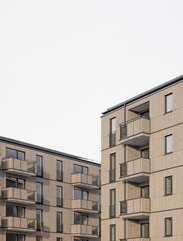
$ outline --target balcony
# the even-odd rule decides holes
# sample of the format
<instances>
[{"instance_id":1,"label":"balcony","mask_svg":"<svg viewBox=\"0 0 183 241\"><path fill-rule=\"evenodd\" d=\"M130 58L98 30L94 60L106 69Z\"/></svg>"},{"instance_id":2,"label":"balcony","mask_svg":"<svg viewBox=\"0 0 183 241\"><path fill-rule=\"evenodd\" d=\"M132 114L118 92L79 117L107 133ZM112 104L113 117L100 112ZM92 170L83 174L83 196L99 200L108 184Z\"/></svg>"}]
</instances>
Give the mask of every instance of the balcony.
<instances>
[{"instance_id":1,"label":"balcony","mask_svg":"<svg viewBox=\"0 0 183 241\"><path fill-rule=\"evenodd\" d=\"M2 198L7 201L9 202L25 204L34 204L36 200L36 192L27 190L26 189L22 189L10 187L9 187L2 190Z\"/></svg>"},{"instance_id":2,"label":"balcony","mask_svg":"<svg viewBox=\"0 0 183 241\"><path fill-rule=\"evenodd\" d=\"M35 220L31 219L22 218L18 217L6 217L2 218L2 227L9 231L31 232L35 232L35 226L36 228L35 223L36 223Z\"/></svg>"},{"instance_id":3,"label":"balcony","mask_svg":"<svg viewBox=\"0 0 183 241\"><path fill-rule=\"evenodd\" d=\"M79 173L73 173L72 176L72 185L83 188L92 189L99 189L100 185L99 178L98 176L90 175Z\"/></svg>"},{"instance_id":4,"label":"balcony","mask_svg":"<svg viewBox=\"0 0 183 241\"><path fill-rule=\"evenodd\" d=\"M78 199L76 200L72 200L72 209L79 212L88 213L99 213L99 203L94 201L88 200Z\"/></svg>"},{"instance_id":5,"label":"balcony","mask_svg":"<svg viewBox=\"0 0 183 241\"><path fill-rule=\"evenodd\" d=\"M7 173L11 174L15 174L23 176L35 176L35 163L32 161L21 160L13 158L4 158L2 162L2 170L6 172Z\"/></svg>"},{"instance_id":6,"label":"balcony","mask_svg":"<svg viewBox=\"0 0 183 241\"><path fill-rule=\"evenodd\" d=\"M122 144L130 145L139 147L148 145L149 141L150 127L150 122L149 118L144 116L141 116L134 119L128 121L120 125L120 139Z\"/></svg>"},{"instance_id":7,"label":"balcony","mask_svg":"<svg viewBox=\"0 0 183 241\"><path fill-rule=\"evenodd\" d=\"M127 239L129 238L125 239L120 239L120 241L150 241L150 238L133 238Z\"/></svg>"},{"instance_id":8,"label":"balcony","mask_svg":"<svg viewBox=\"0 0 183 241\"><path fill-rule=\"evenodd\" d=\"M71 230L72 236L76 237L91 238L98 238L99 236L99 228L96 226L83 225L79 224L75 224L71 226Z\"/></svg>"},{"instance_id":9,"label":"balcony","mask_svg":"<svg viewBox=\"0 0 183 241\"><path fill-rule=\"evenodd\" d=\"M123 181L133 182L136 183L140 183L148 181L149 177L150 169L150 159L146 158L140 158L138 159L132 160L125 163L121 163L120 166L120 179Z\"/></svg>"},{"instance_id":10,"label":"balcony","mask_svg":"<svg viewBox=\"0 0 183 241\"><path fill-rule=\"evenodd\" d=\"M122 218L132 219L135 220L139 220L144 219L149 217L150 209L150 199L148 198L139 198L137 199L130 200L124 201L122 201L120 207L120 214Z\"/></svg>"}]
</instances>

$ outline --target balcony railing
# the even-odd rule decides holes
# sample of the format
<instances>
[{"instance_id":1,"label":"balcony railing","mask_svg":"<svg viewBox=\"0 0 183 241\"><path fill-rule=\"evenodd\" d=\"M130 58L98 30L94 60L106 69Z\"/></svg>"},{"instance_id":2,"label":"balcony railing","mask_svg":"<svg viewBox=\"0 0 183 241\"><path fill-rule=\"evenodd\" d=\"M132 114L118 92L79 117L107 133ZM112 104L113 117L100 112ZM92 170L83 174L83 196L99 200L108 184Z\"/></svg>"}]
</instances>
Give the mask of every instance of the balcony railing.
<instances>
[{"instance_id":1,"label":"balcony railing","mask_svg":"<svg viewBox=\"0 0 183 241\"><path fill-rule=\"evenodd\" d=\"M8 230L16 231L31 232L35 232L36 227L35 225L36 221L32 219L29 219L17 217L3 217L2 220L2 227Z\"/></svg>"},{"instance_id":2,"label":"balcony railing","mask_svg":"<svg viewBox=\"0 0 183 241\"><path fill-rule=\"evenodd\" d=\"M82 187L90 189L97 189L101 186L98 185L100 184L99 180L99 176L85 174L79 173L72 173L72 184L75 186Z\"/></svg>"},{"instance_id":3,"label":"balcony railing","mask_svg":"<svg viewBox=\"0 0 183 241\"><path fill-rule=\"evenodd\" d=\"M75 224L73 225L72 226L71 231L73 236L84 237L90 237L94 238L95 237L99 237L99 230L98 226L83 225L81 224Z\"/></svg>"},{"instance_id":4,"label":"balcony railing","mask_svg":"<svg viewBox=\"0 0 183 241\"><path fill-rule=\"evenodd\" d=\"M99 211L99 204L98 202L89 200L78 199L76 200L72 200L72 209L84 212L91 213L98 213Z\"/></svg>"},{"instance_id":5,"label":"balcony railing","mask_svg":"<svg viewBox=\"0 0 183 241\"><path fill-rule=\"evenodd\" d=\"M30 204L34 204L36 200L36 192L24 189L22 189L11 187L9 187L2 190L2 197L3 199L8 201L9 202L17 203Z\"/></svg>"},{"instance_id":6,"label":"balcony railing","mask_svg":"<svg viewBox=\"0 0 183 241\"><path fill-rule=\"evenodd\" d=\"M120 212L122 217L132 219L143 219L149 216L150 210L150 199L148 198L136 198L138 199L129 200L120 202Z\"/></svg>"},{"instance_id":7,"label":"balcony railing","mask_svg":"<svg viewBox=\"0 0 183 241\"><path fill-rule=\"evenodd\" d=\"M150 238L128 238L130 239L126 238L128 239L120 239L120 241L150 241Z\"/></svg>"},{"instance_id":8,"label":"balcony railing","mask_svg":"<svg viewBox=\"0 0 183 241\"><path fill-rule=\"evenodd\" d=\"M141 158L133 160L123 163L120 164L120 178L124 179L122 180L127 180L133 182L143 182L147 181L150 171L150 159L144 158Z\"/></svg>"},{"instance_id":9,"label":"balcony railing","mask_svg":"<svg viewBox=\"0 0 183 241\"><path fill-rule=\"evenodd\" d=\"M35 176L36 168L35 162L31 161L23 160L12 158L5 157L2 161L2 170L8 172L6 173L17 174L23 176Z\"/></svg>"},{"instance_id":10,"label":"balcony railing","mask_svg":"<svg viewBox=\"0 0 183 241\"><path fill-rule=\"evenodd\" d=\"M120 125L120 139L124 144L135 145L140 146L145 145L148 139L148 135L150 134L150 121L148 117L142 116L138 116L140 117L135 118L124 123Z\"/></svg>"}]
</instances>

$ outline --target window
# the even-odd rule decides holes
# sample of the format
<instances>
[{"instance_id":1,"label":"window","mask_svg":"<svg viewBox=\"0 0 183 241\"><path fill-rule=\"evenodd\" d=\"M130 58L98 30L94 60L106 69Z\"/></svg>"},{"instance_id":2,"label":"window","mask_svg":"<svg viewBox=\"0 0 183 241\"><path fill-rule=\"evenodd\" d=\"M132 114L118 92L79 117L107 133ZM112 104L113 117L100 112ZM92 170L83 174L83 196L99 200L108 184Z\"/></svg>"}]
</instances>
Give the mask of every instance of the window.
<instances>
[{"instance_id":1,"label":"window","mask_svg":"<svg viewBox=\"0 0 183 241\"><path fill-rule=\"evenodd\" d=\"M165 154L168 154L173 152L173 135L172 134L170 135L165 136Z\"/></svg>"},{"instance_id":2,"label":"window","mask_svg":"<svg viewBox=\"0 0 183 241\"><path fill-rule=\"evenodd\" d=\"M115 182L116 178L116 154L114 153L110 155L110 165L109 178L110 183L111 182Z\"/></svg>"},{"instance_id":3,"label":"window","mask_svg":"<svg viewBox=\"0 0 183 241\"><path fill-rule=\"evenodd\" d=\"M6 236L6 241L25 241L25 235L19 234L15 234L7 233Z\"/></svg>"},{"instance_id":4,"label":"window","mask_svg":"<svg viewBox=\"0 0 183 241\"><path fill-rule=\"evenodd\" d=\"M88 172L88 167L82 166L75 164L74 164L73 168L73 172L76 173L86 174L87 176Z\"/></svg>"},{"instance_id":5,"label":"window","mask_svg":"<svg viewBox=\"0 0 183 241\"><path fill-rule=\"evenodd\" d=\"M43 175L43 157L38 155L36 155L36 166L37 168L36 175L42 177Z\"/></svg>"},{"instance_id":6,"label":"window","mask_svg":"<svg viewBox=\"0 0 183 241\"><path fill-rule=\"evenodd\" d=\"M42 241L42 236L36 236L36 241Z\"/></svg>"},{"instance_id":7,"label":"window","mask_svg":"<svg viewBox=\"0 0 183 241\"><path fill-rule=\"evenodd\" d=\"M171 93L172 94L165 95L165 113L167 113L173 111L173 94Z\"/></svg>"},{"instance_id":8,"label":"window","mask_svg":"<svg viewBox=\"0 0 183 241\"><path fill-rule=\"evenodd\" d=\"M36 227L37 231L41 231L43 228L43 210L41 209L36 209L36 214L37 226Z\"/></svg>"},{"instance_id":9,"label":"window","mask_svg":"<svg viewBox=\"0 0 183 241\"><path fill-rule=\"evenodd\" d=\"M81 199L88 200L89 193L87 191L77 188L75 188L74 191L74 200Z\"/></svg>"},{"instance_id":10,"label":"window","mask_svg":"<svg viewBox=\"0 0 183 241\"><path fill-rule=\"evenodd\" d=\"M148 159L149 157L149 148L144 148L146 149L142 149L140 150L141 158L145 158Z\"/></svg>"},{"instance_id":11,"label":"window","mask_svg":"<svg viewBox=\"0 0 183 241\"><path fill-rule=\"evenodd\" d=\"M62 212L57 212L56 217L56 224L57 232L62 233L63 231L63 219Z\"/></svg>"},{"instance_id":12,"label":"window","mask_svg":"<svg viewBox=\"0 0 183 241\"><path fill-rule=\"evenodd\" d=\"M6 157L9 158L13 158L21 160L25 160L25 152L19 151L20 150L15 150L10 148L6 148Z\"/></svg>"},{"instance_id":13,"label":"window","mask_svg":"<svg viewBox=\"0 0 183 241\"><path fill-rule=\"evenodd\" d=\"M141 238L149 238L149 223L142 223L141 226Z\"/></svg>"},{"instance_id":14,"label":"window","mask_svg":"<svg viewBox=\"0 0 183 241\"><path fill-rule=\"evenodd\" d=\"M110 201L109 210L109 214L110 218L114 218L116 215L116 189L111 189L110 192Z\"/></svg>"},{"instance_id":15,"label":"window","mask_svg":"<svg viewBox=\"0 0 183 241\"><path fill-rule=\"evenodd\" d=\"M76 213L75 211L74 216L74 224L88 225L88 216L80 213Z\"/></svg>"},{"instance_id":16,"label":"window","mask_svg":"<svg viewBox=\"0 0 183 241\"><path fill-rule=\"evenodd\" d=\"M21 206L18 206L6 205L6 216L9 217L17 217L24 218L25 216L25 208Z\"/></svg>"},{"instance_id":17,"label":"window","mask_svg":"<svg viewBox=\"0 0 183 241\"><path fill-rule=\"evenodd\" d=\"M117 145L116 144L116 118L112 118L111 120L110 118L110 128L109 139L109 143L110 147Z\"/></svg>"},{"instance_id":18,"label":"window","mask_svg":"<svg viewBox=\"0 0 183 241\"><path fill-rule=\"evenodd\" d=\"M145 185L147 186L142 186L140 187L141 191L141 198L149 198L149 185Z\"/></svg>"},{"instance_id":19,"label":"window","mask_svg":"<svg viewBox=\"0 0 183 241\"><path fill-rule=\"evenodd\" d=\"M63 239L61 238L56 238L56 241L63 241Z\"/></svg>"},{"instance_id":20,"label":"window","mask_svg":"<svg viewBox=\"0 0 183 241\"><path fill-rule=\"evenodd\" d=\"M173 227L172 222L172 217L167 217L169 218L165 218L165 236L167 237L168 236L172 236L172 229L173 229L172 225Z\"/></svg>"},{"instance_id":21,"label":"window","mask_svg":"<svg viewBox=\"0 0 183 241\"><path fill-rule=\"evenodd\" d=\"M56 179L59 181L63 181L63 162L59 160L57 160L56 163Z\"/></svg>"},{"instance_id":22,"label":"window","mask_svg":"<svg viewBox=\"0 0 183 241\"><path fill-rule=\"evenodd\" d=\"M25 180L20 178L18 178L7 176L6 179L6 187L9 188L7 187L12 187L21 189L25 189Z\"/></svg>"},{"instance_id":23,"label":"window","mask_svg":"<svg viewBox=\"0 0 183 241\"><path fill-rule=\"evenodd\" d=\"M164 181L165 179L165 195L167 196L168 195L172 195L173 190L172 185L173 187L172 183L173 185L173 180L172 176L167 176L169 177L165 177Z\"/></svg>"},{"instance_id":24,"label":"window","mask_svg":"<svg viewBox=\"0 0 183 241\"><path fill-rule=\"evenodd\" d=\"M36 184L37 201L37 203L38 203L42 204L43 202L43 184L38 182Z\"/></svg>"},{"instance_id":25,"label":"window","mask_svg":"<svg viewBox=\"0 0 183 241\"><path fill-rule=\"evenodd\" d=\"M116 225L110 225L110 241L116 241Z\"/></svg>"},{"instance_id":26,"label":"window","mask_svg":"<svg viewBox=\"0 0 183 241\"><path fill-rule=\"evenodd\" d=\"M56 200L57 206L62 207L63 205L63 187L59 186L57 186L56 189Z\"/></svg>"}]
</instances>

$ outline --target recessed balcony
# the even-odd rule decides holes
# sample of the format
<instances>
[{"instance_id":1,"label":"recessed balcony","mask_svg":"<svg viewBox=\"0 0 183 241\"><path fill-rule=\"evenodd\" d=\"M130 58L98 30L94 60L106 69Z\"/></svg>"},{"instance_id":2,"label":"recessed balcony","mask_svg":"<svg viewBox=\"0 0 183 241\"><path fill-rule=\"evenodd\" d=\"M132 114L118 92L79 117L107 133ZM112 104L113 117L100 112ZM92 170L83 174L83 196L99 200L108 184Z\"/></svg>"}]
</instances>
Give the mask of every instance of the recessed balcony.
<instances>
[{"instance_id":1,"label":"recessed balcony","mask_svg":"<svg viewBox=\"0 0 183 241\"><path fill-rule=\"evenodd\" d=\"M35 232L35 227L36 229L35 222L36 224L35 220L31 219L22 218L18 217L3 217L2 220L2 227L6 229L7 230L11 231L24 232Z\"/></svg>"},{"instance_id":2,"label":"recessed balcony","mask_svg":"<svg viewBox=\"0 0 183 241\"><path fill-rule=\"evenodd\" d=\"M150 172L150 159L146 158L139 158L137 159L125 162L120 164L120 179L123 181L133 182L136 183L140 183L148 181Z\"/></svg>"},{"instance_id":3,"label":"recessed balcony","mask_svg":"<svg viewBox=\"0 0 183 241\"><path fill-rule=\"evenodd\" d=\"M150 211L150 199L148 198L136 198L138 199L134 199L120 202L120 214L122 218L138 220L145 219L149 217Z\"/></svg>"},{"instance_id":4,"label":"recessed balcony","mask_svg":"<svg viewBox=\"0 0 183 241\"><path fill-rule=\"evenodd\" d=\"M98 238L99 236L99 228L96 226L85 225L77 224L73 224L71 228L72 236L76 237L91 238Z\"/></svg>"},{"instance_id":5,"label":"recessed balcony","mask_svg":"<svg viewBox=\"0 0 183 241\"><path fill-rule=\"evenodd\" d=\"M72 185L73 185L77 187L85 188L90 189L99 189L100 185L99 178L99 176L90 175L86 174L78 173L72 173Z\"/></svg>"},{"instance_id":6,"label":"recessed balcony","mask_svg":"<svg viewBox=\"0 0 183 241\"><path fill-rule=\"evenodd\" d=\"M74 211L86 213L99 213L99 203L94 201L88 200L78 199L76 200L72 200L72 208Z\"/></svg>"},{"instance_id":7,"label":"recessed balcony","mask_svg":"<svg viewBox=\"0 0 183 241\"><path fill-rule=\"evenodd\" d=\"M6 172L7 173L11 174L15 174L23 176L35 176L35 163L32 161L21 160L13 158L5 158L2 162L2 170Z\"/></svg>"},{"instance_id":8,"label":"recessed balcony","mask_svg":"<svg viewBox=\"0 0 183 241\"><path fill-rule=\"evenodd\" d=\"M142 116L140 116L136 118L128 121L120 125L120 139L122 144L130 145L139 147L148 145L149 141L150 127L150 121L148 117Z\"/></svg>"},{"instance_id":9,"label":"recessed balcony","mask_svg":"<svg viewBox=\"0 0 183 241\"><path fill-rule=\"evenodd\" d=\"M11 187L9 187L2 190L2 199L7 201L10 202L16 203L29 204L35 204L36 200L36 192L27 190L26 189L22 189Z\"/></svg>"}]
</instances>

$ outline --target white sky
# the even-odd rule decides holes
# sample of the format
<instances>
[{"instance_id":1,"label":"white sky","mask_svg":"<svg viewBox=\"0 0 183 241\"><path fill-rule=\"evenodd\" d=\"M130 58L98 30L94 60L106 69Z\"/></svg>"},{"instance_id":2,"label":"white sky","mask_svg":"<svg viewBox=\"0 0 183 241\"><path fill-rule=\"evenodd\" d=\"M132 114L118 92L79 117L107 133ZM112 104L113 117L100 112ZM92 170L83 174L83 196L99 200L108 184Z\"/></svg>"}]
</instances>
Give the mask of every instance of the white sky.
<instances>
[{"instance_id":1,"label":"white sky","mask_svg":"<svg viewBox=\"0 0 183 241\"><path fill-rule=\"evenodd\" d=\"M182 60L183 52L183 0L177 0L67 0L0 0L0 108L1 112L0 125L0 135L28 142L93 159L100 161L100 114L111 106L182 74L183 64Z\"/></svg>"}]
</instances>

